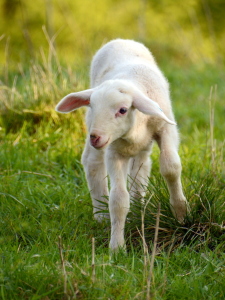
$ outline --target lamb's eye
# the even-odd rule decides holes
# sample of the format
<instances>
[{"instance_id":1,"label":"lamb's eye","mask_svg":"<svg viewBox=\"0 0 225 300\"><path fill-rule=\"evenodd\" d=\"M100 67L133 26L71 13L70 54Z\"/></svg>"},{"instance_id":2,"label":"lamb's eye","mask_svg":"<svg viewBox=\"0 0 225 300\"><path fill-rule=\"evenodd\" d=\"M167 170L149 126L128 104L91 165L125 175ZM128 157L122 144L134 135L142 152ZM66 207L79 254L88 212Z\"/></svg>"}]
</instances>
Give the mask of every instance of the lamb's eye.
<instances>
[{"instance_id":1,"label":"lamb's eye","mask_svg":"<svg viewBox=\"0 0 225 300\"><path fill-rule=\"evenodd\" d=\"M119 113L121 114L125 114L127 112L127 108L120 108Z\"/></svg>"}]
</instances>

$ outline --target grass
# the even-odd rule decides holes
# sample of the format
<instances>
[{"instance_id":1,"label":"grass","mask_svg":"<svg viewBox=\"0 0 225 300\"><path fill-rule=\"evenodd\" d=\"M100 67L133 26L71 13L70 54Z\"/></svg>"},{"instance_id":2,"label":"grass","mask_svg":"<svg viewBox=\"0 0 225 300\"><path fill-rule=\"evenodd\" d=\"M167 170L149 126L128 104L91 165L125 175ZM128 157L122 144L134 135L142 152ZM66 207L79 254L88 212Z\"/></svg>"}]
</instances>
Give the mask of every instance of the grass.
<instances>
[{"instance_id":1,"label":"grass","mask_svg":"<svg viewBox=\"0 0 225 300\"><path fill-rule=\"evenodd\" d=\"M98 224L93 220L91 202L80 160L85 138L84 111L80 110L68 115L59 115L54 112L54 106L64 94L88 87L87 67L73 72L68 68L61 66L57 59L42 56L42 60L36 61L28 66L20 66L17 72L7 73L0 87L1 102L0 139L0 264L0 299L160 299L223 299L225 287L225 271L224 266L225 256L224 155L224 130L222 125L224 118L224 72L221 68L208 65L200 69L193 65L185 69L169 64L164 66L164 71L170 82L175 114L179 125L181 138L180 154L183 166L183 185L190 204L190 213L183 225L178 224L172 216L168 202L168 192L164 182L158 172L158 148L154 148L152 175L146 185L147 193L145 201L146 205L143 223L141 214L142 208L138 202L134 200L126 225L127 254L120 253L116 256L111 256L108 251L109 231L109 223ZM155 232L157 212L159 201L161 206L155 257L150 289L148 295L149 270ZM148 249L146 253L141 236L143 232Z\"/></svg>"}]
</instances>

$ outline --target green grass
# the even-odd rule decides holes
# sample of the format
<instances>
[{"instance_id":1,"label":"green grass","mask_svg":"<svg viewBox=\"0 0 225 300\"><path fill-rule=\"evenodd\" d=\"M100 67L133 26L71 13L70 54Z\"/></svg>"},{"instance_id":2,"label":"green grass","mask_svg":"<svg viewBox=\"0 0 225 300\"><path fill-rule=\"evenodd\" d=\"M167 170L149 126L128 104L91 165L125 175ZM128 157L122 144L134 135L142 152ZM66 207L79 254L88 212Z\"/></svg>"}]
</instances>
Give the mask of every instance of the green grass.
<instances>
[{"instance_id":1,"label":"green grass","mask_svg":"<svg viewBox=\"0 0 225 300\"><path fill-rule=\"evenodd\" d=\"M183 185L190 204L190 213L186 221L182 226L175 221L171 214L168 202L168 192L164 182L159 174L158 158L159 150L154 147L152 174L146 186L147 191L144 221L144 233L148 248L148 255L143 250L141 207L136 200L131 207L126 226L127 254L120 253L116 256L111 256L108 251L109 231L109 223L99 224L93 220L91 202L80 160L85 138L84 111L80 110L68 115L59 115L54 112L54 106L64 94L88 87L87 67L73 72L69 68L65 68L56 63L36 62L13 73L7 74L7 81L1 84L0 158L0 299L147 299L148 274L154 237L158 203L161 203L159 234L150 291L151 299L224 299L225 281L225 231L224 135L224 72L221 68L208 65L200 69L195 66L183 68L169 64L162 66L170 82L174 109L180 129L181 141L180 154L183 166ZM95 256L92 252L92 237L95 237ZM95 261L93 274L92 260L94 256ZM63 244L59 247L59 235Z\"/></svg>"}]
</instances>

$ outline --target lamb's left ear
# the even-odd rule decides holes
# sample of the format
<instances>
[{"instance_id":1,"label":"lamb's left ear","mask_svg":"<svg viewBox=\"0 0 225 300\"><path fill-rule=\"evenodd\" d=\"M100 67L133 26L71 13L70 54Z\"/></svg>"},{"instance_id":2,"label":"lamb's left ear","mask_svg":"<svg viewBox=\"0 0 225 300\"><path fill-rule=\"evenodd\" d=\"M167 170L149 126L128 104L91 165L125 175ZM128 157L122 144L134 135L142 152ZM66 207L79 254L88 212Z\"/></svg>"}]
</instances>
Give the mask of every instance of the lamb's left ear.
<instances>
[{"instance_id":1,"label":"lamb's left ear","mask_svg":"<svg viewBox=\"0 0 225 300\"><path fill-rule=\"evenodd\" d=\"M167 118L167 117L163 112L159 105L157 103L146 96L140 91L135 91L133 97L133 106L143 113L149 115L157 116L161 118L167 122L168 123L174 125L176 125L177 124L173 121Z\"/></svg>"},{"instance_id":2,"label":"lamb's left ear","mask_svg":"<svg viewBox=\"0 0 225 300\"><path fill-rule=\"evenodd\" d=\"M93 89L89 89L83 91L69 94L62 99L57 105L55 109L57 112L66 113L70 112L79 108L80 107L84 106L88 106L90 103L90 97L94 90Z\"/></svg>"}]
</instances>

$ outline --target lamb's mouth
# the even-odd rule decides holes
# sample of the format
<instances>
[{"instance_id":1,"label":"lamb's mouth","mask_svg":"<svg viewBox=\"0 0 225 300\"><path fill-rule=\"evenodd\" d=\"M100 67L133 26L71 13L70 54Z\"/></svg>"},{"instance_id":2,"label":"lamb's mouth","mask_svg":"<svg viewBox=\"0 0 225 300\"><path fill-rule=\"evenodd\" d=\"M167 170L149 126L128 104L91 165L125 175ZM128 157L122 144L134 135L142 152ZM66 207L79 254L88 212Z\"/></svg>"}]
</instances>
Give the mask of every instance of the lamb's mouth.
<instances>
[{"instance_id":1,"label":"lamb's mouth","mask_svg":"<svg viewBox=\"0 0 225 300\"><path fill-rule=\"evenodd\" d=\"M96 148L94 149L101 150L106 147L109 142L110 139L108 139L103 145L98 145L92 147Z\"/></svg>"}]
</instances>

